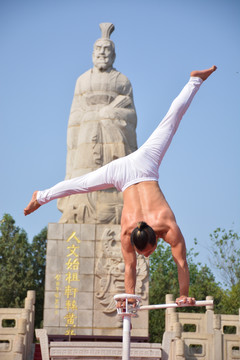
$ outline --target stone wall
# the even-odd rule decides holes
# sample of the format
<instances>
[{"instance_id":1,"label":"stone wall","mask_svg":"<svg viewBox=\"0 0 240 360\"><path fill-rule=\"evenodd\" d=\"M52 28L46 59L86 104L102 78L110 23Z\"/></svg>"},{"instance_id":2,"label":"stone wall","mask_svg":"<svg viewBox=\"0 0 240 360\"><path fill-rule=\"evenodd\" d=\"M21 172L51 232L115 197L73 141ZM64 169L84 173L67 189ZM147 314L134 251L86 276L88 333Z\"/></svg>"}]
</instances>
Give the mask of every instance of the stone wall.
<instances>
[{"instance_id":1,"label":"stone wall","mask_svg":"<svg viewBox=\"0 0 240 360\"><path fill-rule=\"evenodd\" d=\"M120 225L68 224L53 223L48 226L47 256L46 269L44 315L44 327L50 335L64 335L121 336L122 332L122 320L116 317L116 308L113 296L118 293L124 293L124 276L125 268L121 253L120 234ZM138 256L136 293L142 296L143 304L148 303L148 264L143 256ZM138 317L133 320L133 336L148 337L148 311L141 316L141 322Z\"/></svg>"}]
</instances>

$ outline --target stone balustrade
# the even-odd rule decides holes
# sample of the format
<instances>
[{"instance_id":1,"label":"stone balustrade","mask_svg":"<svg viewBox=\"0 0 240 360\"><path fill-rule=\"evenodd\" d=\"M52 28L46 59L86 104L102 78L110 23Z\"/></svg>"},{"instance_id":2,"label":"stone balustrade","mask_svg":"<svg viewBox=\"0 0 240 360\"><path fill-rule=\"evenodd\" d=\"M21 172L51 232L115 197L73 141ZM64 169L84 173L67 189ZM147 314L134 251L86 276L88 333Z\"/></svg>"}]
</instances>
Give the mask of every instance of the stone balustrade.
<instances>
[{"instance_id":1,"label":"stone balustrade","mask_svg":"<svg viewBox=\"0 0 240 360\"><path fill-rule=\"evenodd\" d=\"M0 360L29 360L31 357L33 346L34 325L35 307L35 291L28 291L25 300L25 304L24 308L0 308Z\"/></svg>"},{"instance_id":2,"label":"stone balustrade","mask_svg":"<svg viewBox=\"0 0 240 360\"><path fill-rule=\"evenodd\" d=\"M136 343L131 343L131 360L141 359L164 360L234 360L240 359L240 315L234 315L214 314L213 306L206 306L206 311L203 313L192 313L182 312L181 309L171 308L165 310L165 332L163 338L162 344ZM36 330L36 335L40 340L42 352L43 360L90 359L121 359L122 342L79 342L75 341L69 342L48 342L48 338L46 329ZM174 302L172 295L166 295L166 303ZM213 299L212 297L206 297L207 301ZM138 314L140 319L142 314Z\"/></svg>"},{"instance_id":3,"label":"stone balustrade","mask_svg":"<svg viewBox=\"0 0 240 360\"><path fill-rule=\"evenodd\" d=\"M214 314L213 306L206 306L206 313L189 313L178 311L175 308L167 309L165 313L165 331L162 344L162 360L201 360L205 359L210 360L233 360L240 359L240 315L234 315ZM173 299L172 295L166 295L166 303L172 303ZM207 300L214 299L211 297L206 297Z\"/></svg>"}]
</instances>

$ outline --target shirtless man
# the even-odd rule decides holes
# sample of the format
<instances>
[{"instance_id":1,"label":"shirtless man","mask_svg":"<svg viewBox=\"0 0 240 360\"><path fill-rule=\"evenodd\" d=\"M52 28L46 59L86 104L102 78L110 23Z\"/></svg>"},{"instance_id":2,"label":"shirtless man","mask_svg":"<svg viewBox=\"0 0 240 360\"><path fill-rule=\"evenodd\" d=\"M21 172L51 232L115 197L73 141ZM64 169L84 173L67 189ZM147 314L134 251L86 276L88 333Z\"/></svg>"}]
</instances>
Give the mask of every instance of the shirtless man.
<instances>
[{"instance_id":1,"label":"shirtless man","mask_svg":"<svg viewBox=\"0 0 240 360\"><path fill-rule=\"evenodd\" d=\"M35 191L29 204L24 210L24 214L28 215L44 204L54 199L79 193L83 193L115 187L123 193L124 204L121 221L121 242L122 252L125 264L125 292L131 294L135 294L136 274L136 252L147 257L153 253L157 246L157 239L162 237L171 247L173 258L177 266L180 294L176 301L179 305L180 302L194 304L196 299L188 297L189 287L189 272L186 257L186 250L185 241L176 221L175 217L164 196L158 184L158 169L183 116L201 85L217 68L214 66L209 69L200 71L193 71L189 81L178 96L173 102L167 114L150 137L139 149L127 156L113 161L91 173L72 179L61 182L49 189L42 191Z\"/></svg>"}]
</instances>

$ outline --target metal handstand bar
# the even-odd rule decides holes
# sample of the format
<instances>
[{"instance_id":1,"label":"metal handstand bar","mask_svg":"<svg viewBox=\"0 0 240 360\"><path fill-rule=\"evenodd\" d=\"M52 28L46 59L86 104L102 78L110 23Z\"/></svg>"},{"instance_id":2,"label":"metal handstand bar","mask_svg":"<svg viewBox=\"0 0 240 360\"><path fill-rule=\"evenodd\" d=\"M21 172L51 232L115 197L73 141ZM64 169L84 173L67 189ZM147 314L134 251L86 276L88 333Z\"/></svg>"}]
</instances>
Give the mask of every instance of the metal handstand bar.
<instances>
[{"instance_id":1,"label":"metal handstand bar","mask_svg":"<svg viewBox=\"0 0 240 360\"><path fill-rule=\"evenodd\" d=\"M123 321L122 354L122 360L130 360L130 347L131 325L131 317L136 315L138 311L146 310L150 310L172 308L176 308L198 306L209 306L213 305L213 300L206 300L196 301L195 304L191 305L183 302L179 304L174 303L164 304L150 305L140 306L141 296L129 294L118 294L114 296L117 307L117 314L123 317ZM130 300L128 299L135 300L134 303L128 301ZM119 307L118 302L122 302Z\"/></svg>"}]
</instances>

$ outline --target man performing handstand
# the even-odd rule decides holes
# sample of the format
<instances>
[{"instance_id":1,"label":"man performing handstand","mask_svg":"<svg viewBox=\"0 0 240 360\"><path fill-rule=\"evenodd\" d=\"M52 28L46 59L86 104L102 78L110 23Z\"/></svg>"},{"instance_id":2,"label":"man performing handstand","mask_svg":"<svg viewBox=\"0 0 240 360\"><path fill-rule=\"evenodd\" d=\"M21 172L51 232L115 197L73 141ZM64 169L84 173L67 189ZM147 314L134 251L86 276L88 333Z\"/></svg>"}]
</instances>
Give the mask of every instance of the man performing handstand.
<instances>
[{"instance_id":1,"label":"man performing handstand","mask_svg":"<svg viewBox=\"0 0 240 360\"><path fill-rule=\"evenodd\" d=\"M178 96L172 103L168 112L157 128L149 138L139 149L125 157L117 159L102 167L88 174L61 182L49 189L42 191L35 191L29 204L24 210L24 214L28 215L49 201L74 194L90 192L114 187L118 190L123 192L123 199L124 203L121 220L121 245L125 266L125 292L131 294L135 294L136 274L136 252L147 257L153 253L157 246L157 239L161 238L170 244L173 258L177 266L180 292L180 297L175 300L179 302L194 304L195 298L188 297L189 287L189 272L186 257L186 250L185 241L176 221L175 217L164 196L158 184L158 169L183 116L201 85L217 68L214 66L209 69L200 71L193 71L189 81Z\"/></svg>"}]
</instances>

